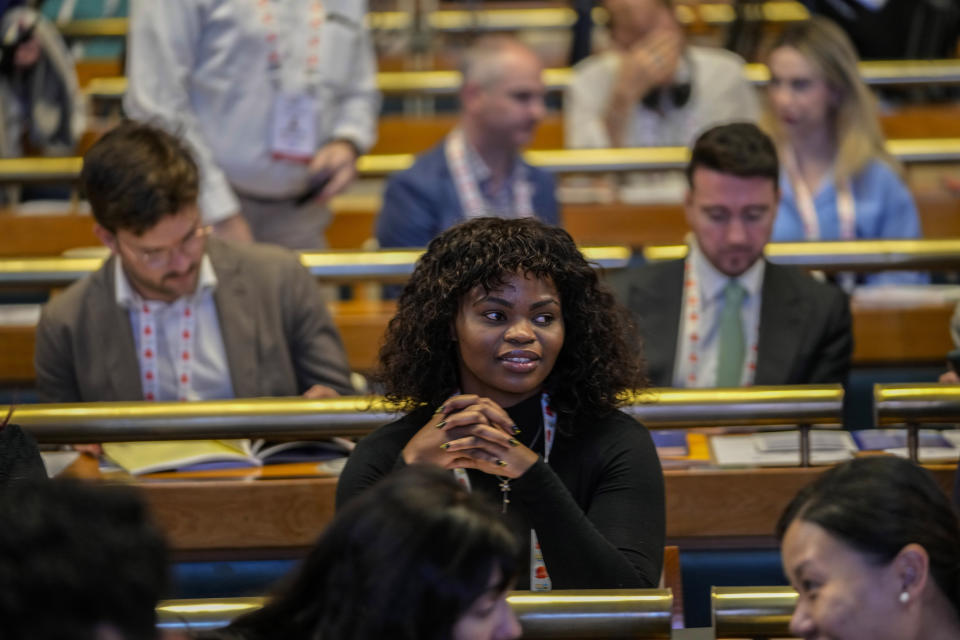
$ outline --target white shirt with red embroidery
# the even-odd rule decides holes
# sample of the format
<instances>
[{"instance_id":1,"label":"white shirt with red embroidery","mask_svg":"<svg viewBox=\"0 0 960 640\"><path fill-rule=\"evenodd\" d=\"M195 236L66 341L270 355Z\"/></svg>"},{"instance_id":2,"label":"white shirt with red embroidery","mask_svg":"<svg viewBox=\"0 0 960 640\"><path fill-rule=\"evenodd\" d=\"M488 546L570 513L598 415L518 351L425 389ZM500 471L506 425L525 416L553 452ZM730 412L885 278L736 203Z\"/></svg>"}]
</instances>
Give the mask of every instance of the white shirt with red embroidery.
<instances>
[{"instance_id":1,"label":"white shirt with red embroidery","mask_svg":"<svg viewBox=\"0 0 960 640\"><path fill-rule=\"evenodd\" d=\"M716 269L693 240L690 245L687 261L696 272L700 298L699 336L696 351L695 381L691 383L686 366L680 366L690 360L694 348L688 337L689 332L687 306L687 297L683 296L672 384L676 387L692 387L703 388L716 386L716 380L719 352L719 322L724 300L724 289L730 278ZM753 346L759 331L762 287L765 269L765 260L759 259L736 279L747 292L742 305L741 317L748 349ZM751 361L750 353L745 355L745 366Z\"/></svg>"},{"instance_id":2,"label":"white shirt with red embroidery","mask_svg":"<svg viewBox=\"0 0 960 640\"><path fill-rule=\"evenodd\" d=\"M159 401L228 399L234 397L228 362L219 323L219 318L213 295L218 282L212 263L205 254L201 262L196 292L169 303L146 301L132 288L119 259L115 260L116 302L128 310L146 399ZM146 303L153 318L154 337L143 335L146 328L140 318ZM193 335L185 339L183 335L183 316L187 307L193 310L191 323ZM156 377L155 392L151 391L145 376L153 378L153 372L143 369L143 362L156 362ZM189 345L187 356L190 362L189 367L183 368L185 345ZM147 347L155 343L155 352Z\"/></svg>"}]
</instances>

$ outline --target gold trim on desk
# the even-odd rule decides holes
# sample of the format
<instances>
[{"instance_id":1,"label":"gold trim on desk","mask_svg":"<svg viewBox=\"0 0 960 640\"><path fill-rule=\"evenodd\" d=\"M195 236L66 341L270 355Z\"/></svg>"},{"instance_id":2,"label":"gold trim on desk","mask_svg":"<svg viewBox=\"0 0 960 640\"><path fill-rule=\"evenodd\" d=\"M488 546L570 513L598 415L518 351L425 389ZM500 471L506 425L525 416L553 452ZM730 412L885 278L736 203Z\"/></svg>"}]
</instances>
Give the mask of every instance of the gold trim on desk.
<instances>
[{"instance_id":1,"label":"gold trim on desk","mask_svg":"<svg viewBox=\"0 0 960 640\"><path fill-rule=\"evenodd\" d=\"M715 633L717 638L751 638L790 637L789 625L797 600L797 592L791 587L715 587L711 588L711 606Z\"/></svg>"},{"instance_id":2,"label":"gold trim on desk","mask_svg":"<svg viewBox=\"0 0 960 640\"><path fill-rule=\"evenodd\" d=\"M95 19L80 19L55 24L61 35L67 38L119 37L125 37L128 30L128 18L97 18Z\"/></svg>"},{"instance_id":3,"label":"gold trim on desk","mask_svg":"<svg viewBox=\"0 0 960 640\"><path fill-rule=\"evenodd\" d=\"M673 596L669 589L635 589L628 590L559 590L544 594L517 591L510 594L507 599L522 626L524 638L561 638L568 637L613 638L669 638L671 633L671 610L673 603ZM266 602L265 598L248 597L242 598L191 599L161 601L156 608L159 628L170 630L204 630L225 626L236 617L259 609Z\"/></svg>"},{"instance_id":4,"label":"gold trim on desk","mask_svg":"<svg viewBox=\"0 0 960 640\"><path fill-rule=\"evenodd\" d=\"M461 10L441 10L430 12L426 17L429 28L439 31L491 30L564 29L571 28L577 18L573 9L558 7L538 8ZM128 30L128 18L99 18L68 21L57 25L61 34L68 38L124 37ZM702 4L698 8L682 5L676 7L677 18L683 24L689 24L700 20L708 25L719 26L726 25L735 19L734 9L727 4ZM774 0L763 3L763 21L776 23L801 21L809 17L809 13L801 3L793 1ZM373 30L398 30L411 29L413 22L409 13L398 11L368 12L366 17L367 25ZM595 24L607 24L607 12L601 8L596 8L591 12Z\"/></svg>"},{"instance_id":5,"label":"gold trim on desk","mask_svg":"<svg viewBox=\"0 0 960 640\"><path fill-rule=\"evenodd\" d=\"M316 279L337 282L346 282L358 280L375 280L385 282L405 281L413 271L416 262L423 253L423 249L367 251L337 250L300 253L301 262ZM94 256L23 258L0 258L0 286L17 287L35 287L62 286L78 280L101 267L104 257ZM598 247L581 247L580 251L588 261L603 269L612 270L625 267L632 256L629 247L602 246ZM96 248L87 253L102 254L101 248Z\"/></svg>"},{"instance_id":6,"label":"gold trim on desk","mask_svg":"<svg viewBox=\"0 0 960 640\"><path fill-rule=\"evenodd\" d=\"M861 61L859 69L862 79L869 85L914 85L960 83L960 61L953 59L936 60ZM376 74L378 89L385 94L400 95L427 94L446 95L457 93L461 84L461 72L454 70L420 70L416 71L381 71ZM84 89L85 94L94 99L107 100L120 100L126 91L128 80L124 77L100 77L91 79ZM569 86L573 73L570 67L546 68L543 73L543 81L547 90L555 92L563 91ZM767 85L770 77L767 65L760 63L745 64L744 76L751 83L757 86Z\"/></svg>"},{"instance_id":7,"label":"gold trim on desk","mask_svg":"<svg viewBox=\"0 0 960 640\"><path fill-rule=\"evenodd\" d=\"M82 157L23 157L21 158L0 158L0 182L15 183L38 181L73 181L79 178L82 167Z\"/></svg>"},{"instance_id":8,"label":"gold trim on desk","mask_svg":"<svg viewBox=\"0 0 960 640\"><path fill-rule=\"evenodd\" d=\"M911 384L875 384L874 389L874 405L877 425L898 425L914 423L928 423L951 424L960 422L960 385L920 383Z\"/></svg>"},{"instance_id":9,"label":"gold trim on desk","mask_svg":"<svg viewBox=\"0 0 960 640\"><path fill-rule=\"evenodd\" d=\"M804 423L810 425L839 425L842 421L843 389L840 384L826 385L764 386L735 388L695 389L655 388L630 394L624 410L648 426L658 428L680 428L696 426L762 426Z\"/></svg>"},{"instance_id":10,"label":"gold trim on desk","mask_svg":"<svg viewBox=\"0 0 960 640\"><path fill-rule=\"evenodd\" d=\"M885 240L828 241L808 242L771 243L766 246L765 255L771 262L826 271L841 271L848 270L860 272L895 269L921 269L954 268L960 265L960 238L939 239ZM688 250L687 245L662 245L643 248L643 256L649 262L655 262L685 258Z\"/></svg>"},{"instance_id":11,"label":"gold trim on desk","mask_svg":"<svg viewBox=\"0 0 960 640\"><path fill-rule=\"evenodd\" d=\"M605 173L609 172L684 169L689 159L689 151L684 147L651 147L645 148L534 150L524 152L525 159L532 164L548 171L560 173ZM82 159L78 157L61 158L24 158L0 159L0 183L15 183L35 181L60 182L77 180L82 167ZM960 138L941 139L901 139L888 141L888 148L896 158L906 163L947 162L960 161ZM415 154L361 155L357 164L359 173L365 177L383 176L412 166Z\"/></svg>"},{"instance_id":12,"label":"gold trim on desk","mask_svg":"<svg viewBox=\"0 0 960 640\"><path fill-rule=\"evenodd\" d=\"M23 405L15 408L12 420L32 433L38 441L48 443L100 442L257 437L280 439L297 439L363 435L397 418L396 408L375 395L313 400L297 397L242 399L188 402L113 402ZM792 387L755 387L739 389L652 389L630 395L624 410L652 428L678 428L688 426L742 425L749 426L796 424L834 425L841 422L843 391L839 385L803 385Z\"/></svg>"}]
</instances>

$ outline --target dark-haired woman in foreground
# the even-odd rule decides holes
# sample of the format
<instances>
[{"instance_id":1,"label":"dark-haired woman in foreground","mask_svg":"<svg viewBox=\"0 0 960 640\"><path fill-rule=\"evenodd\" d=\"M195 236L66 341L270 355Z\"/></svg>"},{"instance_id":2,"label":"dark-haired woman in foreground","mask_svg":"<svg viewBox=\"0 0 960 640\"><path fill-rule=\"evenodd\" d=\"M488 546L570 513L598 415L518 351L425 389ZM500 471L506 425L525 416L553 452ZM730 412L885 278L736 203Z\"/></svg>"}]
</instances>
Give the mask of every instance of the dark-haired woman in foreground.
<instances>
[{"instance_id":1,"label":"dark-haired woman in foreground","mask_svg":"<svg viewBox=\"0 0 960 640\"><path fill-rule=\"evenodd\" d=\"M509 640L520 636L520 627L506 599L517 569L518 546L516 540L487 501L466 492L447 473L421 466L405 469L351 503L339 513L308 556L300 570L264 608L236 620L230 627L199 636L208 640L334 640L385 638L401 640Z\"/></svg>"},{"instance_id":2,"label":"dark-haired woman in foreground","mask_svg":"<svg viewBox=\"0 0 960 640\"><path fill-rule=\"evenodd\" d=\"M951 504L927 471L905 460L889 457L855 459L828 471L794 498L778 523L784 570L800 596L790 625L792 634L805 638L831 638L837 640L931 640L960 638L960 525Z\"/></svg>"},{"instance_id":3,"label":"dark-haired woman in foreground","mask_svg":"<svg viewBox=\"0 0 960 640\"><path fill-rule=\"evenodd\" d=\"M659 582L664 540L664 492L661 468L648 431L616 408L621 393L642 384L642 364L626 313L615 302L565 231L534 220L479 218L449 229L432 241L401 296L382 349L380 380L389 399L401 403L410 413L363 439L348 461L338 485L338 507L397 468L416 463L450 469L462 484L496 499L523 543L524 561L516 586L523 589L653 587Z\"/></svg>"}]
</instances>

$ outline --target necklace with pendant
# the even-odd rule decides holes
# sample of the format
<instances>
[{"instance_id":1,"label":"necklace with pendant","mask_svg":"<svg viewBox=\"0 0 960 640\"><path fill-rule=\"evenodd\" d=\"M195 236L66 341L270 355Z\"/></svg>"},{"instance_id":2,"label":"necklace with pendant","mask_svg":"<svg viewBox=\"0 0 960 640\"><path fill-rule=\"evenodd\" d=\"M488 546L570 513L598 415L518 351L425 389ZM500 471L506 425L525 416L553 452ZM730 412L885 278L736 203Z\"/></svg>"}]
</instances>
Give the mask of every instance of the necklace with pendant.
<instances>
[{"instance_id":1,"label":"necklace with pendant","mask_svg":"<svg viewBox=\"0 0 960 640\"><path fill-rule=\"evenodd\" d=\"M509 477L497 475L496 477L499 482L499 489L502 495L502 513L506 514L508 510L508 506L511 502L509 496L512 489L510 483L511 479ZM529 446L532 451L537 443L543 430L543 425L541 424L536 435L534 437Z\"/></svg>"}]
</instances>

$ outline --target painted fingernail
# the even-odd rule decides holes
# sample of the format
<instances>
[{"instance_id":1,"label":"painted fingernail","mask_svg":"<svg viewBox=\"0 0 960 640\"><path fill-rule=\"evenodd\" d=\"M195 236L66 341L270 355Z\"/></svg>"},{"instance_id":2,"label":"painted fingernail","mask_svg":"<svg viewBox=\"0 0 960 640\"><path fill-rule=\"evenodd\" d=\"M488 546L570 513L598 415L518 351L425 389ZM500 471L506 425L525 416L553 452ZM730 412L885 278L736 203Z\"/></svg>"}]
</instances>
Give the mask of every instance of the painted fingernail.
<instances>
[{"instance_id":1,"label":"painted fingernail","mask_svg":"<svg viewBox=\"0 0 960 640\"><path fill-rule=\"evenodd\" d=\"M498 459L496 462L497 465L501 467L503 467L507 466L508 463L505 461L501 459Z\"/></svg>"},{"instance_id":2,"label":"painted fingernail","mask_svg":"<svg viewBox=\"0 0 960 640\"><path fill-rule=\"evenodd\" d=\"M520 442L514 438L509 438L508 442L511 446L515 447L520 445Z\"/></svg>"},{"instance_id":3,"label":"painted fingernail","mask_svg":"<svg viewBox=\"0 0 960 640\"><path fill-rule=\"evenodd\" d=\"M435 415L444 413L445 411L445 405L442 405L436 409L435 414Z\"/></svg>"},{"instance_id":4,"label":"painted fingernail","mask_svg":"<svg viewBox=\"0 0 960 640\"><path fill-rule=\"evenodd\" d=\"M446 425L447 421L448 420L443 420L438 423L435 426L436 429L441 429Z\"/></svg>"},{"instance_id":5,"label":"painted fingernail","mask_svg":"<svg viewBox=\"0 0 960 640\"><path fill-rule=\"evenodd\" d=\"M451 445L452 444L448 442L440 445L440 448L444 450L448 450Z\"/></svg>"},{"instance_id":6,"label":"painted fingernail","mask_svg":"<svg viewBox=\"0 0 960 640\"><path fill-rule=\"evenodd\" d=\"M515 435L519 435L521 433L521 429L516 425L513 425L510 427Z\"/></svg>"}]
</instances>

